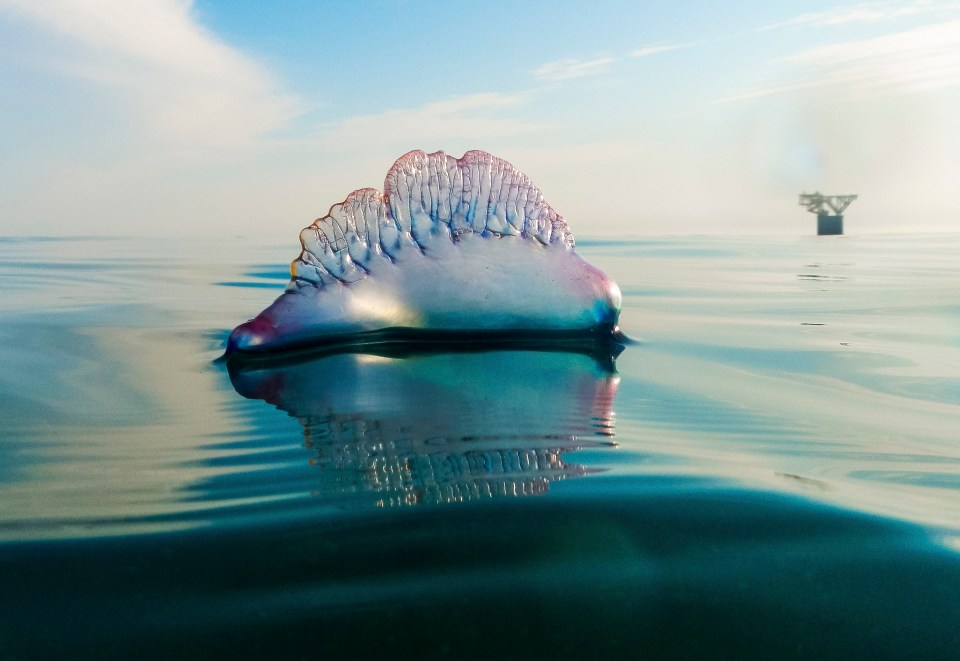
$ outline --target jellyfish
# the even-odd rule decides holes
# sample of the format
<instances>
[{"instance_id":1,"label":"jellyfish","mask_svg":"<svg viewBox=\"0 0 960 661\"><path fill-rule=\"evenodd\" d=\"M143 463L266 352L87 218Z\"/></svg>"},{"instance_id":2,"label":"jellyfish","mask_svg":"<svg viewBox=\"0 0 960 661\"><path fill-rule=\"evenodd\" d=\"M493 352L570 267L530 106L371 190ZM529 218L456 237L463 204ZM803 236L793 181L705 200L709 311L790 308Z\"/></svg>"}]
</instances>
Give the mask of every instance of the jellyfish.
<instances>
[{"instance_id":1,"label":"jellyfish","mask_svg":"<svg viewBox=\"0 0 960 661\"><path fill-rule=\"evenodd\" d=\"M548 204L529 178L504 160L483 151L469 151L460 158L417 150L400 157L387 173L383 193L367 187L355 191L300 233L301 252L291 264L291 280L282 294L254 318L236 327L229 336L226 354L262 354L310 346L404 340L509 342L516 338L617 338L622 297L616 283L576 253L574 237L563 218Z\"/></svg>"}]
</instances>

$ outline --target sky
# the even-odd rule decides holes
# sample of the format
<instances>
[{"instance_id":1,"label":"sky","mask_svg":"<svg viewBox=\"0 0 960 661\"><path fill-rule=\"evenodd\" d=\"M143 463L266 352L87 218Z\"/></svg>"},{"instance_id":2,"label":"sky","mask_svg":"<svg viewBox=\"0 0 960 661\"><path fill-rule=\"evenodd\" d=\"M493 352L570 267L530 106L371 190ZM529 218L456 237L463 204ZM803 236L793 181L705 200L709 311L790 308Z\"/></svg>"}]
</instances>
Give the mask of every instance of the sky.
<instances>
[{"instance_id":1,"label":"sky","mask_svg":"<svg viewBox=\"0 0 960 661\"><path fill-rule=\"evenodd\" d=\"M659 2L535 0L510 2L165 0L0 0L0 235L119 235L291 237L356 188L381 186L392 161L413 148L452 154L483 148L526 172L579 237L708 234L803 234L812 231L816 220L797 204L800 192L860 195L846 212L848 233L960 231L960 2L929 1L716 3L705 0Z\"/></svg>"}]
</instances>

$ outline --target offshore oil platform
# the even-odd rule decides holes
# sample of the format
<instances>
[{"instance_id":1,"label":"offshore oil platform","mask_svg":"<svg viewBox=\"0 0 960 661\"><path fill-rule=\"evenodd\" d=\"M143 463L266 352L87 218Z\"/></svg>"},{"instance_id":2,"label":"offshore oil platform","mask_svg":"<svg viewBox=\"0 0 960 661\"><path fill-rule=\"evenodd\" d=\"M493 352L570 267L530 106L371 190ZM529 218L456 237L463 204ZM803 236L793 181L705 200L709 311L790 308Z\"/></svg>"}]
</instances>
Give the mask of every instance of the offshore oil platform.
<instances>
[{"instance_id":1,"label":"offshore oil platform","mask_svg":"<svg viewBox=\"0 0 960 661\"><path fill-rule=\"evenodd\" d=\"M799 198L799 205L806 207L807 211L817 214L818 221L817 228L817 235L843 235L843 213L850 204L857 199L858 195L839 195L827 196L817 192L812 194L802 193Z\"/></svg>"}]
</instances>

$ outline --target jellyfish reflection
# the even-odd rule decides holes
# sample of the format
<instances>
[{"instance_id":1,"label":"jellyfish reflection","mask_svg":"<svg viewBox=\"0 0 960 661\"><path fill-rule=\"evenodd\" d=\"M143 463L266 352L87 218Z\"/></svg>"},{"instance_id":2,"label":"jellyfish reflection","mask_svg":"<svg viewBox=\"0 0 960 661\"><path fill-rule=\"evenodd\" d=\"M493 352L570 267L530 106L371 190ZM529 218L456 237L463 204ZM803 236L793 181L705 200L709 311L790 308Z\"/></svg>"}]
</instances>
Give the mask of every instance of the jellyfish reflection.
<instances>
[{"instance_id":1,"label":"jellyfish reflection","mask_svg":"<svg viewBox=\"0 0 960 661\"><path fill-rule=\"evenodd\" d=\"M613 445L613 401L619 379L610 360L579 352L503 351L451 352L410 355L341 352L283 364L229 363L230 378L237 392L247 398L264 400L296 418L302 425L310 463L318 469L314 494L326 497L354 495L341 501L383 506L454 502L501 496L517 496L544 493L552 481L585 475L592 469L566 460L564 454L587 446Z\"/></svg>"}]
</instances>

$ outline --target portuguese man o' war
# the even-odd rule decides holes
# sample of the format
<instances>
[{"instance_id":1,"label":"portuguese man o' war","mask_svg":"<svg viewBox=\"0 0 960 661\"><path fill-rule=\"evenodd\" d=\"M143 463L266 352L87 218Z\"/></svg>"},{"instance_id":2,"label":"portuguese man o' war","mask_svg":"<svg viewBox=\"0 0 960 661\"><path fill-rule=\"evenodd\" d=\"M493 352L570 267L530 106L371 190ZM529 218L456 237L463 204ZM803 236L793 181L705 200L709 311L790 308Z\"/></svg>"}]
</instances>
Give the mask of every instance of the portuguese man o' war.
<instances>
[{"instance_id":1,"label":"portuguese man o' war","mask_svg":"<svg viewBox=\"0 0 960 661\"><path fill-rule=\"evenodd\" d=\"M383 193L370 188L358 189L300 233L301 253L291 264L291 279L284 293L253 319L235 328L228 340L227 352L258 353L320 344L392 340L413 336L478 341L527 335L619 337L617 325L622 300L618 285L574 252L574 238L563 218L551 208L530 180L506 161L482 151L470 151L458 159L439 152L412 151L398 159L386 175Z\"/></svg>"}]
</instances>

